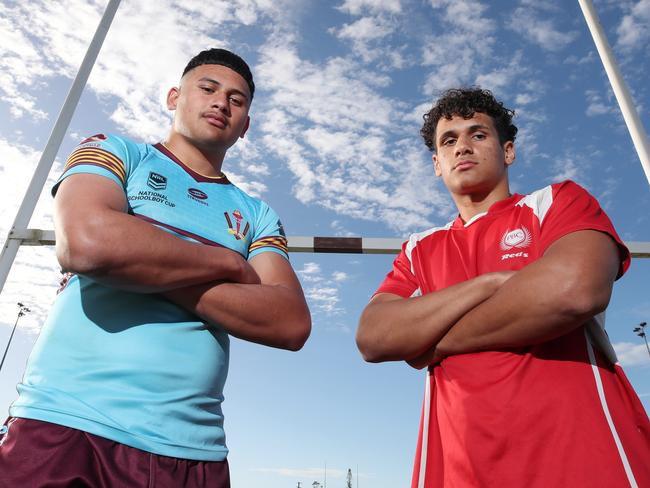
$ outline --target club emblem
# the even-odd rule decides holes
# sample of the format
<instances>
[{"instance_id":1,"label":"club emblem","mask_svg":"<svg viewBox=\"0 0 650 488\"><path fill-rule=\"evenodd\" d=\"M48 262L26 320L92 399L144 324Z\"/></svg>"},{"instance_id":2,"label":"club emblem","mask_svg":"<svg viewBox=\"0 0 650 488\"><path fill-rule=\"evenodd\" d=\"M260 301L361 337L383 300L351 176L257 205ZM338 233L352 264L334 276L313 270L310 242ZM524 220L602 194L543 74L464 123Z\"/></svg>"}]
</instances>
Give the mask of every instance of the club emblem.
<instances>
[{"instance_id":1,"label":"club emblem","mask_svg":"<svg viewBox=\"0 0 650 488\"><path fill-rule=\"evenodd\" d=\"M532 240L530 232L526 227L522 226L523 227L510 231L506 231L503 236L501 240L500 246L502 250L506 251L515 248L524 248L529 246Z\"/></svg>"},{"instance_id":2,"label":"club emblem","mask_svg":"<svg viewBox=\"0 0 650 488\"><path fill-rule=\"evenodd\" d=\"M232 220L229 212L223 212L229 228L228 230L229 234L233 235L238 241L244 239L250 228L248 221L245 226L242 232L241 228L243 220L243 216L239 210L235 210L231 213L233 218ZM235 225L233 226L233 219L234 219Z\"/></svg>"}]
</instances>

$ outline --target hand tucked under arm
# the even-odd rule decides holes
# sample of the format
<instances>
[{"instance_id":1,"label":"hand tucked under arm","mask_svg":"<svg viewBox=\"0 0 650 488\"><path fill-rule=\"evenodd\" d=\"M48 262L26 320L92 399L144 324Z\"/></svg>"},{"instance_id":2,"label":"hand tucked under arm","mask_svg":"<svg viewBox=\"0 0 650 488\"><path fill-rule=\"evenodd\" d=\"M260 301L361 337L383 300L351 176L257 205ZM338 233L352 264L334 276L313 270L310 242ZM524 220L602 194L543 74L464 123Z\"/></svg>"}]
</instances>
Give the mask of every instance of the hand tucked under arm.
<instances>
[{"instance_id":1,"label":"hand tucked under arm","mask_svg":"<svg viewBox=\"0 0 650 488\"><path fill-rule=\"evenodd\" d=\"M433 346L447 331L455 323L468 311L488 298L511 276L512 272L488 273L475 278L423 296L404 299L394 294L383 293L376 295L366 307L360 319L356 338L358 347L366 361L373 362L407 360L418 357Z\"/></svg>"},{"instance_id":2,"label":"hand tucked under arm","mask_svg":"<svg viewBox=\"0 0 650 488\"><path fill-rule=\"evenodd\" d=\"M124 191L114 182L101 176L89 174L76 174L65 179L60 185L55 200L56 251L59 262L64 270L87 276L106 284L127 290L146 293L162 291L194 284L224 280L245 283L259 283L259 277L246 261L237 253L228 249L200 244L184 240L126 213L127 206Z\"/></svg>"},{"instance_id":3,"label":"hand tucked under arm","mask_svg":"<svg viewBox=\"0 0 650 488\"><path fill-rule=\"evenodd\" d=\"M262 284L217 283L195 285L162 293L169 300L194 313L208 323L220 326L233 336L249 341L283 349L298 350L304 345L310 333L311 327L311 317L300 284L289 263L284 257L272 252L266 252L251 258L251 264L260 277Z\"/></svg>"},{"instance_id":4,"label":"hand tucked under arm","mask_svg":"<svg viewBox=\"0 0 650 488\"><path fill-rule=\"evenodd\" d=\"M610 298L613 284L619 268L619 253L616 243L607 234L592 230L585 230L572 233L560 238L549 247L542 258L519 271L490 298L464 315L439 342L435 351L431 351L431 359L435 361L450 355L494 349L526 346L547 341L566 334L606 308Z\"/></svg>"}]
</instances>

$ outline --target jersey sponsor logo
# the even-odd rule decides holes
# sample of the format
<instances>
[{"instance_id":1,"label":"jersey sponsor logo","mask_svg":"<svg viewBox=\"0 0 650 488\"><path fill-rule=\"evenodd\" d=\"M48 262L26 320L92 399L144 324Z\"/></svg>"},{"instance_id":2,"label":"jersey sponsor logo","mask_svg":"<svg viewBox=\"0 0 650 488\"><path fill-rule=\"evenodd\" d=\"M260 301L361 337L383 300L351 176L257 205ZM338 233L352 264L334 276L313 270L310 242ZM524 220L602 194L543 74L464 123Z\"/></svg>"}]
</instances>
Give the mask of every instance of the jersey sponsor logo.
<instances>
[{"instance_id":1,"label":"jersey sponsor logo","mask_svg":"<svg viewBox=\"0 0 650 488\"><path fill-rule=\"evenodd\" d=\"M530 232L526 227L523 226L514 230L505 232L501 240L500 246L502 250L506 251L515 248L523 248L527 247L531 244L532 238Z\"/></svg>"},{"instance_id":2,"label":"jersey sponsor logo","mask_svg":"<svg viewBox=\"0 0 650 488\"><path fill-rule=\"evenodd\" d=\"M167 178L164 176L154 172L150 172L148 177L147 184L152 189L160 191L166 189L167 183Z\"/></svg>"},{"instance_id":3,"label":"jersey sponsor logo","mask_svg":"<svg viewBox=\"0 0 650 488\"><path fill-rule=\"evenodd\" d=\"M250 228L249 222L246 222L242 232L241 230L244 219L240 211L236 209L232 213L232 219L228 212L224 212L224 216L228 225L228 233L232 235L238 240L243 240L248 232ZM234 219L235 225L232 224Z\"/></svg>"},{"instance_id":4,"label":"jersey sponsor logo","mask_svg":"<svg viewBox=\"0 0 650 488\"><path fill-rule=\"evenodd\" d=\"M87 138L80 142L80 145L92 142L97 142L106 140L108 138L103 134L97 134Z\"/></svg>"},{"instance_id":5,"label":"jersey sponsor logo","mask_svg":"<svg viewBox=\"0 0 650 488\"><path fill-rule=\"evenodd\" d=\"M529 256L527 252L519 251L521 252L513 253L506 253L502 255L501 260L505 260L514 258L518 258L523 257L521 258L526 258Z\"/></svg>"},{"instance_id":6,"label":"jersey sponsor logo","mask_svg":"<svg viewBox=\"0 0 650 488\"><path fill-rule=\"evenodd\" d=\"M198 189L194 188L188 188L188 192L187 196L194 201L206 206L209 204L205 201L208 197L208 195L202 191Z\"/></svg>"}]
</instances>

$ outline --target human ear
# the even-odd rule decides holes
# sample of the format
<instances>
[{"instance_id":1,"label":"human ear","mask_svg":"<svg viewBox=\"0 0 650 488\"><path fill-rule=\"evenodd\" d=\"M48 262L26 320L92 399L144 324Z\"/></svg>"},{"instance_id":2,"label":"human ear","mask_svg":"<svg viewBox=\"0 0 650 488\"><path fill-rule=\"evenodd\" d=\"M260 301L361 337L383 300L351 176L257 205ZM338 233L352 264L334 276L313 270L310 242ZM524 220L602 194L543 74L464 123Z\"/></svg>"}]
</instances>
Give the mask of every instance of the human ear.
<instances>
[{"instance_id":1,"label":"human ear","mask_svg":"<svg viewBox=\"0 0 650 488\"><path fill-rule=\"evenodd\" d=\"M432 159L434 168L435 175L439 177L442 175L442 171L441 171L439 162L436 154L435 153L432 155Z\"/></svg>"},{"instance_id":2,"label":"human ear","mask_svg":"<svg viewBox=\"0 0 650 488\"><path fill-rule=\"evenodd\" d=\"M515 146L513 141L506 141L506 142L503 147L505 156L505 162L507 166L511 165L515 161L516 157Z\"/></svg>"},{"instance_id":3,"label":"human ear","mask_svg":"<svg viewBox=\"0 0 650 488\"><path fill-rule=\"evenodd\" d=\"M168 91L167 98L167 106L168 110L175 110L177 105L177 101L179 94L179 88L175 87L173 87Z\"/></svg>"},{"instance_id":4,"label":"human ear","mask_svg":"<svg viewBox=\"0 0 650 488\"><path fill-rule=\"evenodd\" d=\"M239 137L243 139L245 135L249 128L250 124L250 118L251 117L247 116L246 122L242 131Z\"/></svg>"}]
</instances>

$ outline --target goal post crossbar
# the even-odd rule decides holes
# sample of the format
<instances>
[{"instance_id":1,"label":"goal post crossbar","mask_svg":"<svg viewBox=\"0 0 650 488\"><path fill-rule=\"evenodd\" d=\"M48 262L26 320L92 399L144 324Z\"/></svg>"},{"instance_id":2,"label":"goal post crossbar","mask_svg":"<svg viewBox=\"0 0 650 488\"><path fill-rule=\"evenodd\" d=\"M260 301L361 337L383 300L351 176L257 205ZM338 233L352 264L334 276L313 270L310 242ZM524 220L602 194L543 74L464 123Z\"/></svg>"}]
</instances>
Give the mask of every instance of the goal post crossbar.
<instances>
[{"instance_id":1,"label":"goal post crossbar","mask_svg":"<svg viewBox=\"0 0 650 488\"><path fill-rule=\"evenodd\" d=\"M289 253L320 253L343 254L398 254L404 241L402 238L347 237L303 236L288 236ZM9 239L20 241L18 245L33 246L46 246L55 244L54 230L32 229L26 229L22 231L15 230L10 234ZM625 242L633 258L650 258L650 242L634 241Z\"/></svg>"}]
</instances>

